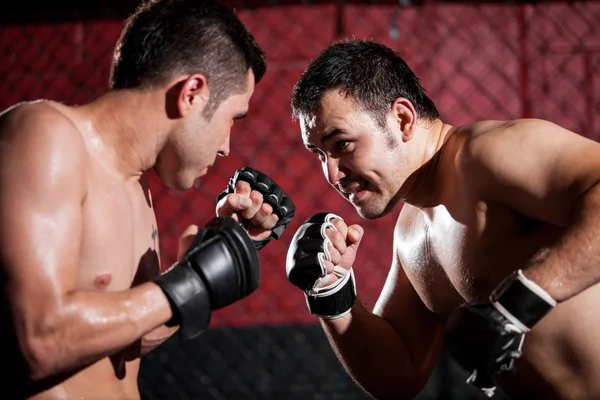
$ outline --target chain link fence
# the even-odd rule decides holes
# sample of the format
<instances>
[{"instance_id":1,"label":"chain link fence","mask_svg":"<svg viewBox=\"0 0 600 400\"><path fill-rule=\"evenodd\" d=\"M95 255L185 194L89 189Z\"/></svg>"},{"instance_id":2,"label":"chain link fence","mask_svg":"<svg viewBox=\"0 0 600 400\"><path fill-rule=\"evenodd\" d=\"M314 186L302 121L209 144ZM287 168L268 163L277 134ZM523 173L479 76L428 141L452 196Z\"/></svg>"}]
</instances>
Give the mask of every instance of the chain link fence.
<instances>
[{"instance_id":1,"label":"chain link fence","mask_svg":"<svg viewBox=\"0 0 600 400\"><path fill-rule=\"evenodd\" d=\"M355 267L358 291L365 305L374 306L392 260L392 234L396 213L378 221L361 221L350 205L330 189L314 156L303 148L297 125L291 121L289 104L292 87L311 59L333 41L345 38L375 39L397 50L411 66L438 107L445 122L456 125L482 119L545 118L597 141L600 137L595 116L600 110L600 2L562 3L454 3L430 2L415 4L403 1L397 3L293 2L274 0L230 3L268 55L268 72L255 91L248 118L234 127L231 156L218 161L199 187L182 193L165 189L152 175L151 182L160 233L163 266L175 261L178 234L190 223L202 224L213 217L216 197L236 169L247 164L272 176L297 204L297 216L281 239L262 250L263 277L260 288L250 297L215 313L209 330L196 341L182 344L175 337L143 360L140 381L144 398L218 399L365 398L340 367L316 322L307 312L302 294L286 281L284 262L289 241L301 222L317 211L335 211L351 223L361 223L366 231ZM113 15L102 6L97 18L78 9L67 18L39 16L31 21L3 16L0 28L0 103L2 109L21 101L43 98L81 105L106 91L112 52L123 25L123 15Z\"/></svg>"}]
</instances>

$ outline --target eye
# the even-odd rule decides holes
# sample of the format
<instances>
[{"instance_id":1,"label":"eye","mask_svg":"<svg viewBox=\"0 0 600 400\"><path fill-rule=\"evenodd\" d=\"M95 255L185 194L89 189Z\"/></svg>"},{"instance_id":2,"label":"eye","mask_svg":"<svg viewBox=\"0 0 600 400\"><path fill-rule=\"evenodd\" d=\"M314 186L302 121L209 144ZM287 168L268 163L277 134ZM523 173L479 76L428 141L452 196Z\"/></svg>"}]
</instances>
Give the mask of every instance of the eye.
<instances>
[{"instance_id":1,"label":"eye","mask_svg":"<svg viewBox=\"0 0 600 400\"><path fill-rule=\"evenodd\" d=\"M349 141L339 141L337 142L336 143L336 149L342 151L347 149L350 143Z\"/></svg>"},{"instance_id":2,"label":"eye","mask_svg":"<svg viewBox=\"0 0 600 400\"><path fill-rule=\"evenodd\" d=\"M310 150L312 153L317 155L320 161L324 162L326 158L326 157L324 153L318 150Z\"/></svg>"}]
</instances>

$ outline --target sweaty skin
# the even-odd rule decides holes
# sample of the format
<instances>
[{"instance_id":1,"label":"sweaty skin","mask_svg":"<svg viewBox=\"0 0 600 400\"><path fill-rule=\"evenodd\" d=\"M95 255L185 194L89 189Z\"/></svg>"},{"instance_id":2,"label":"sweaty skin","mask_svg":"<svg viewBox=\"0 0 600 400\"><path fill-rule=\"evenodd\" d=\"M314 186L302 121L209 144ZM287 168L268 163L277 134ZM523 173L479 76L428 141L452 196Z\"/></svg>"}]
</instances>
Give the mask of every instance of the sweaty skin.
<instances>
[{"instance_id":1,"label":"sweaty skin","mask_svg":"<svg viewBox=\"0 0 600 400\"><path fill-rule=\"evenodd\" d=\"M1 319L6 337L2 360L11 366L2 378L3 385L19 392L18 398L43 399L139 399L137 384L139 357L165 341L177 328L163 325L173 317L169 302L160 288L150 281L160 273L157 223L145 172L153 168L164 183L177 189L186 189L211 166L218 154L227 155L232 124L246 114L254 86L254 74L249 69L247 89L222 101L209 121L202 118L202 107L209 95L196 87L202 76L186 78L178 106L183 116L178 119L164 117L164 93L157 91L109 92L88 105L72 107L46 101L19 104L0 114L0 268L2 287ZM269 235L278 218L255 192L241 184L236 191L225 198L217 211L219 216L241 214L250 221L250 237L257 241ZM180 236L178 258L182 257L199 228L193 224ZM206 212L206 222L215 215L213 209Z\"/></svg>"},{"instance_id":2,"label":"sweaty skin","mask_svg":"<svg viewBox=\"0 0 600 400\"><path fill-rule=\"evenodd\" d=\"M137 375L142 342L136 339L144 334L168 337L173 329L163 327L152 330L169 319L171 314L168 302L157 285L145 283L160 272L156 222L147 180L144 175L124 181L106 156L94 135L87 134L85 113L50 101L18 106L2 116L2 145L1 215L3 272L9 276L8 298L13 312L19 313L22 326L20 340L30 340L32 349L40 345L37 363L43 366L33 378L41 378L32 394L53 385L53 381L45 382L44 371L60 366L50 364L63 362L53 352L63 346L55 346L53 341L63 341L73 349L84 348L88 351L75 350L65 361L82 367L95 358L102 358L80 371L64 370L70 377L57 386L30 397L34 399L57 399L88 398L92 386L97 398L138 398ZM52 331L63 331L58 337L53 337ZM134 291L124 292L132 286ZM20 374L15 379L22 381Z\"/></svg>"},{"instance_id":3,"label":"sweaty skin","mask_svg":"<svg viewBox=\"0 0 600 400\"><path fill-rule=\"evenodd\" d=\"M453 309L464 302L485 301L493 289L514 270L522 268L527 276L548 291L560 303L526 337L523 356L518 360L516 374L499 376L498 383L512 398L565 399L600 399L600 341L598 335L600 324L596 309L600 301L597 265L600 260L596 238L600 228L598 184L600 177L600 144L545 121L530 119L510 121L486 121L455 127L436 121L418 121L410 103L404 99L396 102L387 120L397 141L395 148L368 115L350 99L330 91L314 116L301 118L305 146L319 155L326 176L332 185L354 205L360 215L370 218L381 217L403 201L394 232L394 256L391 269L373 313L357 301L348 315L338 319L321 321L335 351L348 371L364 389L379 399L412 398L422 389L431 372L441 345L444 323ZM356 225L348 227L337 219L337 233L330 230L329 235L339 253L333 257L346 268L352 266L355 254L344 255L346 248L355 250L364 232ZM401 146L412 146L404 153Z\"/></svg>"}]
</instances>

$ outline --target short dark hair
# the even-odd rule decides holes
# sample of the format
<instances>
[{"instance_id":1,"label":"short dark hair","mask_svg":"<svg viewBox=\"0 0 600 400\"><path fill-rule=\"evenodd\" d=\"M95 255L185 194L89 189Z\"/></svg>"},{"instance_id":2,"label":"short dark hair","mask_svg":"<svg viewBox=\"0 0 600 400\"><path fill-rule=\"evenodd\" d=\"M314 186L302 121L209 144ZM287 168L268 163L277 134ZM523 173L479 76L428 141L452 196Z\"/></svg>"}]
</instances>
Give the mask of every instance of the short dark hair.
<instances>
[{"instance_id":1,"label":"short dark hair","mask_svg":"<svg viewBox=\"0 0 600 400\"><path fill-rule=\"evenodd\" d=\"M152 88L165 83L175 75L201 73L205 75L211 92L209 103L213 103L215 109L222 100L234 93L243 91L246 87L248 69L252 69L257 84L266 71L265 56L253 37L238 18L235 13L216 0L148 0L140 5L134 14L129 18L117 44L111 69L110 89Z\"/></svg>"},{"instance_id":2,"label":"short dark hair","mask_svg":"<svg viewBox=\"0 0 600 400\"><path fill-rule=\"evenodd\" d=\"M293 92L291 105L294 119L315 112L319 106L323 96L329 90L339 90L342 94L353 97L362 108L371 113L374 118L381 127L385 129L385 117L392 103L399 97L404 97L412 103L420 119L433 120L439 117L439 113L433 101L428 98L418 79L402 58L390 48L372 41L354 40L336 43L321 52L316 59L312 61L295 86Z\"/></svg>"}]
</instances>

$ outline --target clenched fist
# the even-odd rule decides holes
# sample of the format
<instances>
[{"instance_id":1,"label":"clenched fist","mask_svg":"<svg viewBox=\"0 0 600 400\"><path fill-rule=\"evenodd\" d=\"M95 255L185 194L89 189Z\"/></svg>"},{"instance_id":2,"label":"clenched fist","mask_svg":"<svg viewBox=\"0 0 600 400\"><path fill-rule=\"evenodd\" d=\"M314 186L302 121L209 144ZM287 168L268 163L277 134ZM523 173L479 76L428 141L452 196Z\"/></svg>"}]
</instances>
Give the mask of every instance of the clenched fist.
<instances>
[{"instance_id":1,"label":"clenched fist","mask_svg":"<svg viewBox=\"0 0 600 400\"><path fill-rule=\"evenodd\" d=\"M326 318L337 318L349 311L353 304L356 296L354 279L352 267L356 257L357 250L363 235L363 229L358 225L347 226L339 216L331 213L320 213L312 216L299 228L291 242L287 257L286 267L288 278L293 284L305 292L310 312L316 315Z\"/></svg>"},{"instance_id":2,"label":"clenched fist","mask_svg":"<svg viewBox=\"0 0 600 400\"><path fill-rule=\"evenodd\" d=\"M243 224L254 243L257 250L259 250L272 240L280 237L287 226L293 218L295 213L295 207L293 202L279 186L266 175L249 167L245 167L236 171L230 180L227 189L217 197L217 216L230 216Z\"/></svg>"}]
</instances>

